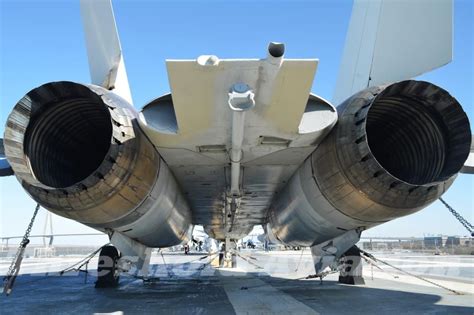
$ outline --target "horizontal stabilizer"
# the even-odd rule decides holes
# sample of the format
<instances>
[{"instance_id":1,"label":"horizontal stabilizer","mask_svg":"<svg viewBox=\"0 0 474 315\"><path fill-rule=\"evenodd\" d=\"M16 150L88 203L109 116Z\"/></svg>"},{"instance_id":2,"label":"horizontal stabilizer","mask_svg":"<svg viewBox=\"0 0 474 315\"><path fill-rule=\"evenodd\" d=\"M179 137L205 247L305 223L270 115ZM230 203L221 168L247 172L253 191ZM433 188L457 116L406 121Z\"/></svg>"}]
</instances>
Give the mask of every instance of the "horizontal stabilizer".
<instances>
[{"instance_id":1,"label":"horizontal stabilizer","mask_svg":"<svg viewBox=\"0 0 474 315\"><path fill-rule=\"evenodd\" d=\"M132 104L132 100L121 47L114 16L112 5L110 0L81 0L80 4L87 49L91 79L92 83L113 91Z\"/></svg>"},{"instance_id":2,"label":"horizontal stabilizer","mask_svg":"<svg viewBox=\"0 0 474 315\"><path fill-rule=\"evenodd\" d=\"M381 0L355 0L347 36L334 96L333 103L338 104L355 93L367 87L409 79L417 76L446 64L452 60L453 24L453 5L452 0L420 0L416 1L402 0L397 1Z\"/></svg>"},{"instance_id":3,"label":"horizontal stabilizer","mask_svg":"<svg viewBox=\"0 0 474 315\"><path fill-rule=\"evenodd\" d=\"M0 139L0 177L10 176L14 174L14 173L9 163L6 158L5 153L3 142L3 139Z\"/></svg>"},{"instance_id":4,"label":"horizontal stabilizer","mask_svg":"<svg viewBox=\"0 0 474 315\"><path fill-rule=\"evenodd\" d=\"M474 174L474 135L472 135L471 140L470 154L469 155L462 169L461 168L461 173L468 174Z\"/></svg>"}]
</instances>

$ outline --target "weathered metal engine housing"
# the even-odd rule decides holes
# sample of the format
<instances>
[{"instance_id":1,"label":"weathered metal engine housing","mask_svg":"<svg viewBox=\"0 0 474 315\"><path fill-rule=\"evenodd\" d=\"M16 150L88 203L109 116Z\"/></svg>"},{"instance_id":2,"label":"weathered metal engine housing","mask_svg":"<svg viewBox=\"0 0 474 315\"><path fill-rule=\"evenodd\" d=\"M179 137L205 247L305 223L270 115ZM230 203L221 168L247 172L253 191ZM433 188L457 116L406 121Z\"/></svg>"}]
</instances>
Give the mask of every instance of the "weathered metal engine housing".
<instances>
[{"instance_id":1,"label":"weathered metal engine housing","mask_svg":"<svg viewBox=\"0 0 474 315\"><path fill-rule=\"evenodd\" d=\"M136 123L137 113L132 106L112 92L97 86L85 85L64 81L45 84L32 90L17 103L8 119L4 137L6 155L19 181L32 198L47 209L61 216L75 220L102 231L118 231L150 247L160 247L176 245L188 239L191 229L191 212L171 172L154 147Z\"/></svg>"},{"instance_id":2,"label":"weathered metal engine housing","mask_svg":"<svg viewBox=\"0 0 474 315\"><path fill-rule=\"evenodd\" d=\"M365 229L420 210L439 198L450 186L469 155L471 136L468 118L459 103L446 91L428 82L414 81L403 81L392 85L369 88L354 95L338 107L339 121L330 133L297 171L272 204L268 217L267 232L278 241L291 245L308 246L319 244L355 228Z\"/></svg>"}]
</instances>

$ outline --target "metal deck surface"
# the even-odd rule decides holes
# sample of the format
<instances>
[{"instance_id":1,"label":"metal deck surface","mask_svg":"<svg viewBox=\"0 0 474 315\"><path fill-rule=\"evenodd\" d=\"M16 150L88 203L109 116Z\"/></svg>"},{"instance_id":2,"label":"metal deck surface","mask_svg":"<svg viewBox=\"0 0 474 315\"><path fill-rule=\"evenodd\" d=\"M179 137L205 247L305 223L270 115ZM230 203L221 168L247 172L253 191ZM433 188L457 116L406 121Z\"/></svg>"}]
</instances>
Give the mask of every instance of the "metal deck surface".
<instances>
[{"instance_id":1,"label":"metal deck surface","mask_svg":"<svg viewBox=\"0 0 474 315\"><path fill-rule=\"evenodd\" d=\"M270 314L291 312L295 314L338 314L342 313L363 314L419 314L423 313L440 314L474 314L473 284L471 275L473 258L469 257L457 262L445 257L437 259L449 269L462 267L459 277L448 277L452 272L442 280L443 285L466 293L458 295L437 287L426 286L418 279L375 271L373 280L371 267L364 267L365 286L350 286L337 283L337 275L330 275L321 284L319 280L300 280L312 272L310 254L305 252L275 252L243 251L238 259L238 268L217 270L207 265L202 253L187 255L172 253L153 257L152 274L160 280L147 283L130 276L122 276L120 288L114 289L94 289L95 278L91 273L86 280L83 273L58 276L57 271L79 260L78 258L60 258L26 259L12 295L8 297L2 295L0 299L1 314L83 314L121 312L125 314ZM414 257L390 255L393 263L399 258L408 268L421 262L427 263L431 257ZM4 274L8 265L6 260L0 264L0 273ZM470 270L462 280L466 268ZM91 266L97 263L93 260Z\"/></svg>"}]
</instances>

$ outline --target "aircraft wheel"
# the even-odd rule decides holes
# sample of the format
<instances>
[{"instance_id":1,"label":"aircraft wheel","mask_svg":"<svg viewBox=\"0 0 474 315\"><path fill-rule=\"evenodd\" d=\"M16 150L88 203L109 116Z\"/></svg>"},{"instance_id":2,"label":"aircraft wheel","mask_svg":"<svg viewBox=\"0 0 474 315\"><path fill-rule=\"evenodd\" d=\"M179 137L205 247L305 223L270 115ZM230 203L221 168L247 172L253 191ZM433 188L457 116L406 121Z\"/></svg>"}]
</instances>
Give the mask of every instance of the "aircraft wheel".
<instances>
[{"instance_id":1,"label":"aircraft wheel","mask_svg":"<svg viewBox=\"0 0 474 315\"><path fill-rule=\"evenodd\" d=\"M98 266L97 270L98 274L97 280L95 284L95 288L106 288L117 287L119 283L119 271L117 267L120 256L118 250L113 245L109 245L102 248L100 252Z\"/></svg>"}]
</instances>

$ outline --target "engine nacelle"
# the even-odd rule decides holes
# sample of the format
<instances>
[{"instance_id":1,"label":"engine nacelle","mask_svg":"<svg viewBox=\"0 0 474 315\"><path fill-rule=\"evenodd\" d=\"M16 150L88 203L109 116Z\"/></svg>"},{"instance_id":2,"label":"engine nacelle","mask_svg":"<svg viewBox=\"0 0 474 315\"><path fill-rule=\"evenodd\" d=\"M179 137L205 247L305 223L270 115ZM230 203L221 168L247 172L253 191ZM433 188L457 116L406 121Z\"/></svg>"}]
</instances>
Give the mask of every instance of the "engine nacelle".
<instances>
[{"instance_id":1,"label":"engine nacelle","mask_svg":"<svg viewBox=\"0 0 474 315\"><path fill-rule=\"evenodd\" d=\"M187 240L191 230L191 211L172 174L154 147L138 126L136 119L138 114L127 102L113 93L100 87L69 82L52 82L31 90L17 103L8 119L4 137L6 155L19 181L32 198L47 209L61 216L74 220L103 231L118 231L150 247L172 246Z\"/></svg>"},{"instance_id":2,"label":"engine nacelle","mask_svg":"<svg viewBox=\"0 0 474 315\"><path fill-rule=\"evenodd\" d=\"M420 210L439 198L450 186L469 155L471 136L468 118L459 103L446 91L430 83L418 81L404 81L387 86L372 87L358 93L341 104L338 108L339 120L336 126L298 170L273 203L269 212L267 230L276 240L290 245L307 246L319 244L355 228L365 229Z\"/></svg>"}]
</instances>

